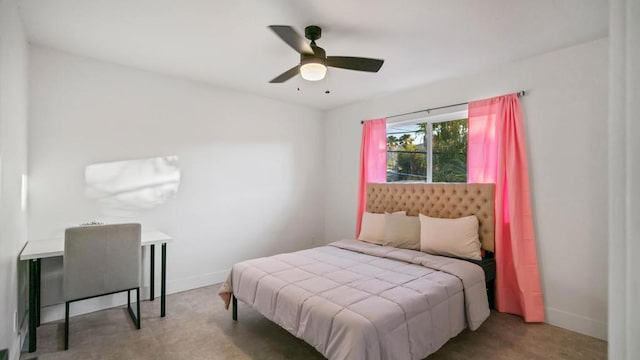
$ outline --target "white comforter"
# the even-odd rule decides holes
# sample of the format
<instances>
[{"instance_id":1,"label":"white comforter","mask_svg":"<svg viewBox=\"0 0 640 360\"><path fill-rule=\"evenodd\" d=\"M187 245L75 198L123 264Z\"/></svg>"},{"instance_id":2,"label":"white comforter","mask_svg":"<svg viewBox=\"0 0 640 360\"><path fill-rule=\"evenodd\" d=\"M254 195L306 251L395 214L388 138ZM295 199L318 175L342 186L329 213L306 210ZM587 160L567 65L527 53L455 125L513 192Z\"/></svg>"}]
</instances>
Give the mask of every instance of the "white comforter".
<instances>
[{"instance_id":1,"label":"white comforter","mask_svg":"<svg viewBox=\"0 0 640 360\"><path fill-rule=\"evenodd\" d=\"M375 245L355 240L343 240L322 247L241 262L234 265L231 273L219 292L228 307L231 293L294 335L304 340L330 359L421 359L434 352L467 326L472 330L476 330L489 315L483 270L478 266L465 261L426 254L422 252Z\"/></svg>"}]
</instances>

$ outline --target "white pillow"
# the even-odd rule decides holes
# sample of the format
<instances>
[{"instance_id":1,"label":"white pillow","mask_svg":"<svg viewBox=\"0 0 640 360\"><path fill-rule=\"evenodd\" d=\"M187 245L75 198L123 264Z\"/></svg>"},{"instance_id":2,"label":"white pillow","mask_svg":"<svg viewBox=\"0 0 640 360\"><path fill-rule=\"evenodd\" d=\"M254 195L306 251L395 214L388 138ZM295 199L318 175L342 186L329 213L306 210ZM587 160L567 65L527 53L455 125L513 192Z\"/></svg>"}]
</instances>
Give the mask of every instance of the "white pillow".
<instances>
[{"instance_id":1,"label":"white pillow","mask_svg":"<svg viewBox=\"0 0 640 360\"><path fill-rule=\"evenodd\" d=\"M416 216L408 216L404 214L385 214L385 241L384 245L398 248L402 248L414 250L420 250L420 219Z\"/></svg>"},{"instance_id":2,"label":"white pillow","mask_svg":"<svg viewBox=\"0 0 640 360\"><path fill-rule=\"evenodd\" d=\"M361 230L358 239L364 241L376 244L383 245L385 242L385 214L372 213L364 211L361 224ZM392 214L406 214L406 211L399 211Z\"/></svg>"},{"instance_id":3,"label":"white pillow","mask_svg":"<svg viewBox=\"0 0 640 360\"><path fill-rule=\"evenodd\" d=\"M420 233L420 250L432 254L458 257L476 260L481 260L481 245L479 240L478 229L479 225L477 217L473 215L455 219L434 218L419 214L421 230Z\"/></svg>"}]
</instances>

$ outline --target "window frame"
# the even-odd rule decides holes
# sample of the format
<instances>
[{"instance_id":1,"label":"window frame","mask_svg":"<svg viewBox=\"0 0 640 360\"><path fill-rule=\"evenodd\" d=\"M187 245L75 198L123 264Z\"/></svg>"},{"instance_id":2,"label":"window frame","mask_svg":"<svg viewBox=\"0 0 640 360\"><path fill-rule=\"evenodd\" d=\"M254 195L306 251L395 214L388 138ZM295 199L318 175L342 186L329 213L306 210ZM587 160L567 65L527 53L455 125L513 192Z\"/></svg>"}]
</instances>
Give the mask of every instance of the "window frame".
<instances>
[{"instance_id":1,"label":"window frame","mask_svg":"<svg viewBox=\"0 0 640 360\"><path fill-rule=\"evenodd\" d=\"M394 181L397 182L416 182L433 183L433 124L438 123L468 119L468 108L465 104L463 109L456 109L442 112L435 114L431 114L427 111L425 115L420 113L414 115L410 118L405 117L397 121L387 122L386 129L387 134L389 134L389 128L394 126L405 125L403 126L409 125L428 124L425 128L425 137L424 142L425 146L426 168L426 178L424 181L418 180L410 180Z\"/></svg>"}]
</instances>

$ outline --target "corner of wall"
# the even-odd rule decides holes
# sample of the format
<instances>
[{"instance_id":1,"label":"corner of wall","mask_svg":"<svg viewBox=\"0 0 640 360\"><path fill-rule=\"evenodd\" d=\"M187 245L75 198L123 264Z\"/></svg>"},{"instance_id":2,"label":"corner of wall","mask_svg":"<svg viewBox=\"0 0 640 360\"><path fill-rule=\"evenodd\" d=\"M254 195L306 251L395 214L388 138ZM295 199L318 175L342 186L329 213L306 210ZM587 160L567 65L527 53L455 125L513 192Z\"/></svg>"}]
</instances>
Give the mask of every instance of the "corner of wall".
<instances>
[{"instance_id":1,"label":"corner of wall","mask_svg":"<svg viewBox=\"0 0 640 360\"><path fill-rule=\"evenodd\" d=\"M20 358L21 345L25 331L18 328L21 320L22 309L25 303L19 292L20 278L18 255L27 239L26 224L27 215L23 203L23 177L27 170L27 163L28 51L28 44L19 13L17 0L0 0L0 156L2 160L0 164L0 247L2 251L0 258L0 272L6 280L0 286L0 349L7 348L11 359Z\"/></svg>"}]
</instances>

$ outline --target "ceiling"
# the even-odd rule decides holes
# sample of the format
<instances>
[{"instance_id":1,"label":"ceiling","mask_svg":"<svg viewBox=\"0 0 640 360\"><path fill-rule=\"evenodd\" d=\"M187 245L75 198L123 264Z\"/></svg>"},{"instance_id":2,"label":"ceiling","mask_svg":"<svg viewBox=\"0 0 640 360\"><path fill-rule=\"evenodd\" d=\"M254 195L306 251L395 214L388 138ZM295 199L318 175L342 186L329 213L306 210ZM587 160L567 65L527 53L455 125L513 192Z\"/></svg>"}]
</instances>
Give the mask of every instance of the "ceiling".
<instances>
[{"instance_id":1,"label":"ceiling","mask_svg":"<svg viewBox=\"0 0 640 360\"><path fill-rule=\"evenodd\" d=\"M256 94L320 109L329 109L367 98L378 96L446 78L477 72L520 59L607 36L608 30L608 0L448 0L404 0L400 1L366 0L180 0L19 0L29 42L77 54L119 64L209 83L222 87ZM311 84L297 77L282 84L268 84L271 79L298 63L300 56L266 27L273 24L294 26L302 35L305 26L313 24L322 27L323 33L318 45L324 48L329 56L359 56L385 59L385 64L377 74L330 68L326 80Z\"/></svg>"}]
</instances>

